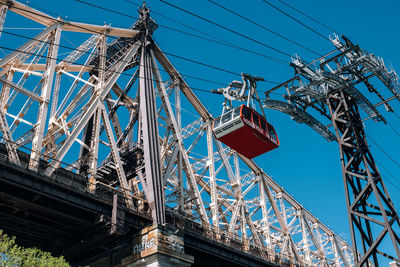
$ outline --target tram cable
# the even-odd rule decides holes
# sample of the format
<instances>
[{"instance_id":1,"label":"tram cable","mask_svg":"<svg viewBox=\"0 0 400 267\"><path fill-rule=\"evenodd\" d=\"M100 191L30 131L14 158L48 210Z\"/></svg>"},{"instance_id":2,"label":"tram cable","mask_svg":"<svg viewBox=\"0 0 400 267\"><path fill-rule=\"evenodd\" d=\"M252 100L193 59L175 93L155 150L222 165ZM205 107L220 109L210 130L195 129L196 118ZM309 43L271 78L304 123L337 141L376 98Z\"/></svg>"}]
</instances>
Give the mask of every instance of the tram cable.
<instances>
[{"instance_id":1,"label":"tram cable","mask_svg":"<svg viewBox=\"0 0 400 267\"><path fill-rule=\"evenodd\" d=\"M333 33L335 32L337 33L339 32L329 26L317 19L312 17L313 16L308 15L304 12L296 8L281 0L277 0L286 6L299 13L311 20L315 22L329 30Z\"/></svg>"},{"instance_id":2,"label":"tram cable","mask_svg":"<svg viewBox=\"0 0 400 267\"><path fill-rule=\"evenodd\" d=\"M274 57L262 54L248 49L242 48L238 46L227 43L220 42L207 38L189 33L179 30L168 27L169 28L178 32L190 35L191 36L199 38L226 46L237 49L254 54L255 55L260 56L273 61L280 64L287 66L287 62L284 60ZM76 25L74 25L75 27L80 28L93 33L94 34L98 34L109 37L111 39L118 39L117 37L111 36L103 32L99 32L91 29L86 28ZM33 12L29 10L24 10L20 8L13 6L13 8L29 13L49 19L55 19L51 17L44 14ZM125 16L130 16L128 17L134 18L135 17L125 14ZM4 4L10 7L11 7L11 5L6 3ZM68 24L69 22L68 21L64 21L64 23ZM102 8L102 7L97 6L96 7L103 9ZM96 6L93 3L92 6ZM45 10L45 12L50 12L46 10ZM112 12L111 9L110 12ZM166 27L168 26L163 26Z\"/></svg>"},{"instance_id":3,"label":"tram cable","mask_svg":"<svg viewBox=\"0 0 400 267\"><path fill-rule=\"evenodd\" d=\"M394 132L399 136L400 136L400 132L388 121L386 121L387 123Z\"/></svg>"},{"instance_id":4,"label":"tram cable","mask_svg":"<svg viewBox=\"0 0 400 267\"><path fill-rule=\"evenodd\" d=\"M164 25L159 25L160 27L187 35L215 43L247 52L270 60L280 64L287 65L287 62L278 58L262 54L252 50L241 47L229 42L209 33L207 33L197 28L181 22L170 17L163 15L163 14L152 9L151 12L159 16L178 24L198 32L205 35L214 38L212 39L207 37L201 36L174 28ZM129 3L138 7L142 6L130 0L124 0Z\"/></svg>"},{"instance_id":5,"label":"tram cable","mask_svg":"<svg viewBox=\"0 0 400 267\"><path fill-rule=\"evenodd\" d=\"M224 72L235 75L239 75L240 77L240 73L230 71L222 68L207 64L208 63L204 63L191 59L190 59L180 56L167 52L163 51L164 54L177 58L193 63L204 66L218 70Z\"/></svg>"},{"instance_id":6,"label":"tram cable","mask_svg":"<svg viewBox=\"0 0 400 267\"><path fill-rule=\"evenodd\" d=\"M219 70L236 75L240 75L239 73L235 73L218 67L207 64L194 60L163 51L166 55L168 53L169 55L194 63L209 67L214 69ZM213 81L191 75L181 73L181 75L185 77L199 80L221 85L226 84L221 82ZM105 34L102 32L98 32L93 30L78 26L75 27L81 28L96 34L104 35L112 39L119 39L116 37ZM247 49L244 49L237 46L231 46L227 43L217 42L220 44L226 45L235 48L243 50L247 52L254 52ZM128 16L128 17L138 19L134 17L117 11L115 11L110 9L106 9L110 12L116 12L121 15ZM47 18L54 19L45 15L30 11L26 11L26 12L41 16ZM209 93L209 90L190 87L194 90L205 92ZM96 5L85 2L81 0L75 0L82 3L89 4L94 7L103 8ZM35 39L34 38L29 37L7 32L7 33L16 35L22 37L31 39ZM256 55L263 56L271 59L271 57L255 52ZM59 45L59 46L70 49L76 50L75 48L69 47L63 45ZM265 82L273 83L274 84L278 84L278 82L265 80ZM19 51L18 50L4 47L4 49L8 50ZM42 10L46 12L53 13L47 10ZM196 35L196 37L203 38L203 37ZM166 70L160 69L162 72ZM122 75L126 75L125 73L121 73ZM23 50L18 52L24 52ZM37 41L42 41L41 39ZM64 23L68 23L67 21ZM6 33L5 31L2 32ZM212 39L205 39L208 40ZM61 60L62 59L56 59ZM214 41L216 40L211 40ZM45 56L40 56L43 57ZM277 62L280 63L282 62Z\"/></svg>"},{"instance_id":7,"label":"tram cable","mask_svg":"<svg viewBox=\"0 0 400 267\"><path fill-rule=\"evenodd\" d=\"M232 33L239 36L263 46L289 57L293 56L292 55L279 49L275 48L255 39L232 29L222 25L203 17L192 12L167 2L163 0L160 0L161 2L193 16L204 21L223 29Z\"/></svg>"},{"instance_id":8,"label":"tram cable","mask_svg":"<svg viewBox=\"0 0 400 267\"><path fill-rule=\"evenodd\" d=\"M225 72L236 75L241 75L238 73L232 72L228 70L223 69L219 67L213 66L209 64L200 62L192 59L190 59L180 56L164 51L162 53L175 57L194 63L204 66L205 66ZM80 0L74 0L76 1L94 7L108 11L114 13L132 18L137 19L136 17L126 14L110 9L101 7L97 5ZM284 65L287 65L287 62L283 60L276 58L268 56L265 56L271 59L273 59L285 62ZM267 81L264 82L269 82L275 84L279 84L278 82L270 81L265 80ZM286 54L288 53L282 52L289 56L292 56L288 54ZM160 25L158 25L164 27L166 26ZM198 15L192 14L196 16ZM234 46L229 46L232 47Z\"/></svg>"},{"instance_id":9,"label":"tram cable","mask_svg":"<svg viewBox=\"0 0 400 267\"><path fill-rule=\"evenodd\" d=\"M170 27L166 26L159 26L169 30L174 31L180 33L197 38L211 42L239 50L255 55L259 56L279 64L286 66L288 66L287 61L276 57L263 54L250 49L244 48L231 43L226 41L219 41L209 38L190 33Z\"/></svg>"},{"instance_id":10,"label":"tram cable","mask_svg":"<svg viewBox=\"0 0 400 267\"><path fill-rule=\"evenodd\" d=\"M225 41L219 37L203 31L195 27L189 25L185 23L179 21L154 10L155 9L151 8L151 13L154 14L158 15L158 16L175 23L188 28L189 29L196 31L206 36L208 36L223 42ZM127 2L140 8L143 6L130 0L124 0ZM164 25L161 27L165 27Z\"/></svg>"},{"instance_id":11,"label":"tram cable","mask_svg":"<svg viewBox=\"0 0 400 267\"><path fill-rule=\"evenodd\" d=\"M385 170L387 174L393 178L395 180L400 183L400 179L398 178L394 175L379 161L375 159L376 163L384 170ZM385 180L389 181L389 183L393 185L396 189L400 191L400 187L399 187L390 179L389 179L386 175Z\"/></svg>"},{"instance_id":12,"label":"tram cable","mask_svg":"<svg viewBox=\"0 0 400 267\"><path fill-rule=\"evenodd\" d=\"M211 3L235 15L259 27L279 37L296 45L308 51L321 57L323 56L323 55L291 39L277 32L272 30L269 28L254 21L220 4L212 0L207 0ZM129 0L125 0L127 1Z\"/></svg>"},{"instance_id":13,"label":"tram cable","mask_svg":"<svg viewBox=\"0 0 400 267\"><path fill-rule=\"evenodd\" d=\"M400 116L396 113L398 112L393 111L393 113L398 120L400 120Z\"/></svg>"},{"instance_id":14,"label":"tram cable","mask_svg":"<svg viewBox=\"0 0 400 267\"><path fill-rule=\"evenodd\" d=\"M299 20L281 9L276 6L265 0L262 0L264 3L268 5L282 13L293 20L310 30L319 36L326 40L330 42L330 39L322 34L316 30L315 30L309 26ZM159 0L161 1L163 0Z\"/></svg>"},{"instance_id":15,"label":"tram cable","mask_svg":"<svg viewBox=\"0 0 400 267\"><path fill-rule=\"evenodd\" d=\"M26 4L26 6L29 6L34 8L42 12L50 14L56 17L60 17L59 15L54 12L44 9L38 6L32 4L31 2L27 1ZM37 15L39 15L38 13Z\"/></svg>"},{"instance_id":16,"label":"tram cable","mask_svg":"<svg viewBox=\"0 0 400 267\"><path fill-rule=\"evenodd\" d=\"M369 139L375 144L377 148L383 152L387 157L388 158L395 164L399 167L400 167L400 163L395 160L385 149L381 146L368 134L366 134Z\"/></svg>"},{"instance_id":17,"label":"tram cable","mask_svg":"<svg viewBox=\"0 0 400 267\"><path fill-rule=\"evenodd\" d=\"M181 33L185 34L205 40L220 44L226 46L237 49L257 55L268 59L280 64L287 66L287 61L282 59L271 56L266 55L244 48L237 46L225 41L218 41L208 38L190 33L174 28L167 26L159 24L158 25L158 26L171 30ZM139 19L138 18L121 12L106 8L104 8L100 6L80 0L74 0L76 1L93 7L124 16L135 19ZM291 56L290 54L283 52L284 53L289 56Z\"/></svg>"},{"instance_id":18,"label":"tram cable","mask_svg":"<svg viewBox=\"0 0 400 267\"><path fill-rule=\"evenodd\" d=\"M105 11L107 11L113 13L130 18L137 20L140 18L130 15L126 14L122 12L115 10L104 7L101 7L97 5L84 1L80 0L76 0L74 1L79 2L93 7L100 8Z\"/></svg>"},{"instance_id":19,"label":"tram cable","mask_svg":"<svg viewBox=\"0 0 400 267\"><path fill-rule=\"evenodd\" d=\"M180 30L175 28L160 24L158 24L158 26L166 29L187 35L208 41L222 45L240 50L260 56L280 64L287 66L287 61L273 56L266 55L259 53L256 52L249 49L243 48L226 41L219 41L209 38L201 36L195 34ZM116 11L111 9L107 9L97 5L80 0L75 0L75 1L92 6L93 7L117 14L121 15L122 14L127 17L134 18L132 19L137 19L136 17Z\"/></svg>"},{"instance_id":20,"label":"tram cable","mask_svg":"<svg viewBox=\"0 0 400 267\"><path fill-rule=\"evenodd\" d=\"M178 24L200 33L206 36L212 37L213 39L207 37L201 36L174 28L164 25L158 24L160 27L187 35L215 43L247 52L273 61L280 64L287 65L287 62L278 58L259 53L253 50L248 49L241 47L229 42L209 33L207 33L197 28L181 22L170 17L163 15L163 14L152 9L151 12L159 16ZM138 7L142 6L130 0L124 0L127 2Z\"/></svg>"}]
</instances>

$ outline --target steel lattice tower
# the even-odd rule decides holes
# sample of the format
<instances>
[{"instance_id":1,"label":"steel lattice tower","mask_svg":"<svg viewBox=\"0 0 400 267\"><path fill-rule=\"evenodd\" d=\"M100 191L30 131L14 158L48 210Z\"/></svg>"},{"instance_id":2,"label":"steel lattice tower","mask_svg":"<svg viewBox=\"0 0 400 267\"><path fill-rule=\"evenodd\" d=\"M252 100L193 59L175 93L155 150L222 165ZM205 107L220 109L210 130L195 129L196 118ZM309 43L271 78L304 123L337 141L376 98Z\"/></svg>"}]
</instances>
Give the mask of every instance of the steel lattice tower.
<instances>
[{"instance_id":1,"label":"steel lattice tower","mask_svg":"<svg viewBox=\"0 0 400 267\"><path fill-rule=\"evenodd\" d=\"M326 56L306 65L299 57L294 58L292 64L296 71L296 77L268 91L266 95L269 99L269 93L282 87L286 88L287 103L278 100L266 99L265 107L279 110L288 114L299 123L306 123L329 141L337 140L339 146L350 228L351 233L356 266L379 265L378 254L392 260L399 261L400 255L400 240L398 232L400 224L398 215L388 193L369 148L359 107L371 118L375 121L386 121L376 108L381 105L385 105L387 111L393 111L388 102L395 99L399 100L400 93L399 80L395 72L385 66L383 60L361 49L343 36L345 43L341 42L338 36L334 36L331 40L337 49ZM309 113L305 111L310 108L332 121L336 134L336 139L330 130ZM382 102L374 105L355 87L360 84L364 84L368 92L375 94ZM382 94L371 83L372 78L379 80L386 86L393 95L385 99ZM390 249L383 241L386 236L392 245Z\"/></svg>"},{"instance_id":2,"label":"steel lattice tower","mask_svg":"<svg viewBox=\"0 0 400 267\"><path fill-rule=\"evenodd\" d=\"M398 258L400 257L400 253L399 249L400 241L398 234L394 231L396 224L399 225L399 217L390 198L374 160L373 156L369 150L362 122L358 111L358 107L354 100L342 90L330 95L327 99L336 133L340 149L340 154L346 195L346 199L354 249L362 249L363 253L358 257L358 265L364 265L368 264L368 260L372 257L374 264L378 265L377 254L385 255L384 248L380 245L385 235L389 235ZM361 235L361 241L357 241L355 234ZM393 260L396 258L388 257Z\"/></svg>"}]
</instances>

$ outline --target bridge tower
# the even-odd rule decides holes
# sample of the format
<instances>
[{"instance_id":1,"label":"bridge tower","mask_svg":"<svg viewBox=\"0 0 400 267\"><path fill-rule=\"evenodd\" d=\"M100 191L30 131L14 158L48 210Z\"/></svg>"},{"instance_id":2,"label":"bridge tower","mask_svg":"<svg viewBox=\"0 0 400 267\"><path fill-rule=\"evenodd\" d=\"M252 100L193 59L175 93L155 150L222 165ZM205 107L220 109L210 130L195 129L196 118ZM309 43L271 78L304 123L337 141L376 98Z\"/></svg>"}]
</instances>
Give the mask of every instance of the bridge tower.
<instances>
[{"instance_id":1,"label":"bridge tower","mask_svg":"<svg viewBox=\"0 0 400 267\"><path fill-rule=\"evenodd\" d=\"M0 62L0 117L2 140L0 163L4 169L18 171L19 175L0 175L0 194L2 218L21 218L33 220L38 217L35 208L47 205L44 210L57 209L56 200L61 200L69 207L58 210L60 216L75 210L91 216L72 220L86 223L84 228L62 224L55 215L50 218L40 217L34 223L41 226L30 230L29 235L46 238L46 243L38 244L61 253L72 251L69 255L77 255L81 247L91 247L98 243L91 235L85 236L83 232L95 233L103 225L110 227L104 235L112 235L114 241L126 238L130 254L150 252L144 250L153 248L149 238L143 248L132 241L132 232L141 230L142 237L157 232L144 222L150 218L156 228L159 224L172 239L163 238L178 255L184 245L184 253L211 255L230 253L251 262L285 264L289 262L307 265L351 265L353 260L351 246L300 204L253 161L221 144L212 133L213 117L154 39L153 34L157 27L146 5L139 9L140 18L130 28L119 28L68 21L56 18L13 0L1 0L0 26L7 25L7 18L22 16L33 25L40 25L46 28L34 36L26 36L3 28L0 43L10 51ZM7 201L9 188L18 189L23 180L33 185L42 180L44 185L30 187L33 197L23 202ZM87 37L77 48L64 41L63 34L68 32L69 38L76 33ZM20 237L28 234L26 229L0 221L0 226ZM63 190L41 202L45 195L54 192L50 188L62 185ZM177 234L169 229L171 225L176 227ZM193 262L207 258L195 257ZM79 180L78 190L73 179ZM50 230L54 238L47 238ZM178 239L183 236L183 244Z\"/></svg>"}]
</instances>

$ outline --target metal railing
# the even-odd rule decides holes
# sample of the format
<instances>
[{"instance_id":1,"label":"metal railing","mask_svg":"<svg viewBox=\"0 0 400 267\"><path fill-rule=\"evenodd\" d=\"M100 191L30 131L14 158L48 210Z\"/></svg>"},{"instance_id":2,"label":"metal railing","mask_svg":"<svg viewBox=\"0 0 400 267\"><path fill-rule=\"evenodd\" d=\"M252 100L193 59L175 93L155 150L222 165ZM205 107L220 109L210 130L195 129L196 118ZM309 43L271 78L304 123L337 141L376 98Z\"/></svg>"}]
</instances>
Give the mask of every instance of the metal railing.
<instances>
[{"instance_id":1,"label":"metal railing","mask_svg":"<svg viewBox=\"0 0 400 267\"><path fill-rule=\"evenodd\" d=\"M205 226L195 220L196 218L178 213L171 208L167 208L166 211L170 218L172 224L173 224L182 230L214 241L222 245L244 253L271 263L274 263L281 266L297 266L302 267L308 266L290 256L273 249L268 249L259 246L252 240L243 238L243 236L229 232L220 228L219 232L218 230L212 226Z\"/></svg>"}]
</instances>

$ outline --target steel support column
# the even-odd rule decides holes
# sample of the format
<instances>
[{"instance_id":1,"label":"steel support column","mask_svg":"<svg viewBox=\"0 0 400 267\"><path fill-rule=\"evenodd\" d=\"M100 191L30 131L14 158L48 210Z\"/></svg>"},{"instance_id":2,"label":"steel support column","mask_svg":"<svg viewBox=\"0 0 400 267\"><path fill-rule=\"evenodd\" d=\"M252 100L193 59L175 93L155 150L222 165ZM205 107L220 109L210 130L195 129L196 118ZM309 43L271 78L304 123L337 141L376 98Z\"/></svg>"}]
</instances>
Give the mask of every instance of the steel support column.
<instances>
[{"instance_id":1,"label":"steel support column","mask_svg":"<svg viewBox=\"0 0 400 267\"><path fill-rule=\"evenodd\" d=\"M218 202L217 185L215 171L215 164L214 159L213 144L212 121L208 119L207 124L207 139L208 159L208 163L207 161L209 171L210 179L211 198L211 202L212 220L213 226L217 232L218 234L219 232L219 209Z\"/></svg>"},{"instance_id":2,"label":"steel support column","mask_svg":"<svg viewBox=\"0 0 400 267\"><path fill-rule=\"evenodd\" d=\"M144 161L145 165L148 194L147 198L152 212L153 221L159 224L165 224L165 205L163 185L161 167L159 139L157 120L157 114L152 72L152 61L150 52L146 46L146 42L143 42L141 50L141 54L139 75L140 111L139 110L140 116L142 135L142 139L144 151Z\"/></svg>"},{"instance_id":3,"label":"steel support column","mask_svg":"<svg viewBox=\"0 0 400 267\"><path fill-rule=\"evenodd\" d=\"M260 195L260 203L262 211L262 232L264 236L265 240L268 249L272 249L272 244L270 226L268 211L266 203L266 195L265 190L262 179L263 179L262 176L259 176L258 183Z\"/></svg>"},{"instance_id":4,"label":"steel support column","mask_svg":"<svg viewBox=\"0 0 400 267\"><path fill-rule=\"evenodd\" d=\"M29 164L29 168L36 170L38 169L39 165L40 156L42 148L42 142L46 125L47 119L47 113L51 95L51 91L54 77L59 45L61 34L61 25L57 23L57 26L54 32L54 36L52 39L48 49L48 54L49 58L46 64L47 69L44 73L42 79L43 83L41 95L42 101L40 104L38 117L37 118L37 122L32 143L32 151L30 160Z\"/></svg>"},{"instance_id":5,"label":"steel support column","mask_svg":"<svg viewBox=\"0 0 400 267\"><path fill-rule=\"evenodd\" d=\"M8 9L8 5L5 4L4 3L0 9L0 37L3 29L3 28L5 20L6 14Z\"/></svg>"}]
</instances>

